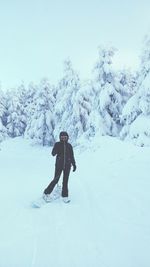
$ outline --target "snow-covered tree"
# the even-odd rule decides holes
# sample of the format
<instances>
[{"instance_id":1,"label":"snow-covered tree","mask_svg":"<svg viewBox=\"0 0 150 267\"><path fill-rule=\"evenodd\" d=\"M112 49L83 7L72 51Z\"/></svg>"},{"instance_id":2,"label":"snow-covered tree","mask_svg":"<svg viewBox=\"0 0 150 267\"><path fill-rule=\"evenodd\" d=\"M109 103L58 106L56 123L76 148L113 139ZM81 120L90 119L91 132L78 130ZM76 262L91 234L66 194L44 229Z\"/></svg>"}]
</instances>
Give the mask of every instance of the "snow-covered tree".
<instances>
[{"instance_id":1,"label":"snow-covered tree","mask_svg":"<svg viewBox=\"0 0 150 267\"><path fill-rule=\"evenodd\" d=\"M116 79L119 84L119 89L120 87L119 93L121 94L122 100L122 107L124 107L124 106L130 98L131 97L136 93L137 89L137 85L138 73L136 72L132 72L128 69L124 69L119 71L116 73Z\"/></svg>"},{"instance_id":2,"label":"snow-covered tree","mask_svg":"<svg viewBox=\"0 0 150 267\"><path fill-rule=\"evenodd\" d=\"M140 57L141 61L139 73L138 84L139 89L142 83L146 77L150 72L150 33L148 34L144 37L143 43L143 47L142 52Z\"/></svg>"},{"instance_id":3,"label":"snow-covered tree","mask_svg":"<svg viewBox=\"0 0 150 267\"><path fill-rule=\"evenodd\" d=\"M103 135L105 134L106 130L104 126L104 119L100 116L98 108L98 105L96 109L97 96L97 92L95 90L94 84L92 81L88 80L89 81L86 81L77 94L77 109L79 113L79 120L81 124L81 132L86 139L92 139L90 138L96 135L96 134Z\"/></svg>"},{"instance_id":4,"label":"snow-covered tree","mask_svg":"<svg viewBox=\"0 0 150 267\"><path fill-rule=\"evenodd\" d=\"M58 87L57 102L55 108L55 118L56 120L54 134L56 138L58 137L58 133L63 130L67 131L68 132L72 142L76 142L75 141L80 134L81 129L81 125L79 120L79 116L76 99L77 95L78 90L79 92L80 86L80 79L78 73L73 69L72 64L70 60L66 60L64 63L64 74L63 78L59 81Z\"/></svg>"},{"instance_id":5,"label":"snow-covered tree","mask_svg":"<svg viewBox=\"0 0 150 267\"><path fill-rule=\"evenodd\" d=\"M26 89L24 84L21 84L16 90L16 96L17 94L20 109L20 113L23 119L23 123L24 122L22 126L23 126L22 132L22 136L24 134L27 124L27 116L28 108L27 93L27 89Z\"/></svg>"},{"instance_id":6,"label":"snow-covered tree","mask_svg":"<svg viewBox=\"0 0 150 267\"><path fill-rule=\"evenodd\" d=\"M147 125L150 125L150 72L149 75L147 75L137 93L131 97L125 106L122 113L122 120L124 120L125 124L120 134L120 135L122 139L127 138L133 139L135 143L142 146L143 145L147 145L149 139L149 146L150 144L150 127Z\"/></svg>"},{"instance_id":7,"label":"snow-covered tree","mask_svg":"<svg viewBox=\"0 0 150 267\"><path fill-rule=\"evenodd\" d=\"M7 92L7 124L6 126L8 135L11 137L14 137L23 135L25 129L26 123L26 119L23 113L22 112L22 107L20 103L19 104L19 100L18 96L14 90Z\"/></svg>"},{"instance_id":8,"label":"snow-covered tree","mask_svg":"<svg viewBox=\"0 0 150 267\"><path fill-rule=\"evenodd\" d=\"M120 92L120 85L117 80L116 75L112 68L112 58L115 52L115 50L113 47L108 49L102 48L100 46L99 51L99 57L94 69L96 78L95 89L96 94L95 95L95 99L96 99L94 104L96 108L99 112L99 116L101 116L101 120L103 119L104 124L103 127L103 133L105 130L105 134L116 136L118 133L120 129L120 119L119 117L121 112L122 106L122 98Z\"/></svg>"},{"instance_id":9,"label":"snow-covered tree","mask_svg":"<svg viewBox=\"0 0 150 267\"><path fill-rule=\"evenodd\" d=\"M150 126L149 128L150 122L150 47L150 37L146 36L145 40L145 44L144 48L142 52L141 60L141 64L138 79L137 86L137 90L135 94L130 98L126 104L123 109L122 115L121 117L124 122L124 126L120 134L120 135L122 139L127 138L131 139L137 144L141 146L146 145L150 145Z\"/></svg>"},{"instance_id":10,"label":"snow-covered tree","mask_svg":"<svg viewBox=\"0 0 150 267\"><path fill-rule=\"evenodd\" d=\"M56 89L55 87L50 85L48 80L47 79L43 79L40 84L38 89L33 99L32 107L33 105L35 109L32 109L33 115L32 113L26 129L25 136L26 137L33 139L36 143L44 145L53 145L54 141L55 141L53 133L55 124L54 123L54 107L56 99L55 98L56 93Z\"/></svg>"},{"instance_id":11,"label":"snow-covered tree","mask_svg":"<svg viewBox=\"0 0 150 267\"><path fill-rule=\"evenodd\" d=\"M4 140L7 136L7 130L5 126L6 126L6 120L7 122L6 115L6 100L3 92L0 89L0 142Z\"/></svg>"},{"instance_id":12,"label":"snow-covered tree","mask_svg":"<svg viewBox=\"0 0 150 267\"><path fill-rule=\"evenodd\" d=\"M92 86L90 82L86 82L88 83L84 83L78 91L76 97L75 105L74 108L76 113L76 117L78 120L75 126L76 126L78 130L78 134L77 138L82 135L86 133L87 136L89 134L90 126L90 115L92 111L92 92L91 88Z\"/></svg>"},{"instance_id":13,"label":"snow-covered tree","mask_svg":"<svg viewBox=\"0 0 150 267\"><path fill-rule=\"evenodd\" d=\"M36 94L38 90L38 86L36 85L32 82L31 82L28 87L26 91L26 101L25 110L27 118L27 125L29 120L30 122L30 119L34 113L35 109L35 102Z\"/></svg>"}]
</instances>

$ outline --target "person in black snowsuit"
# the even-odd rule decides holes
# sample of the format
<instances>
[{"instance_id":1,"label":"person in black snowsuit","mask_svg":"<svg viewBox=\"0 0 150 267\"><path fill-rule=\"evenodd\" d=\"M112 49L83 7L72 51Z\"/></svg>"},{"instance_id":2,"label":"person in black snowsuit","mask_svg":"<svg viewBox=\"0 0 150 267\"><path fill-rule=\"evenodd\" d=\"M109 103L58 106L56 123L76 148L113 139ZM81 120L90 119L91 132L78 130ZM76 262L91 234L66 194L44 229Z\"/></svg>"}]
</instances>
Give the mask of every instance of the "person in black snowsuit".
<instances>
[{"instance_id":1,"label":"person in black snowsuit","mask_svg":"<svg viewBox=\"0 0 150 267\"><path fill-rule=\"evenodd\" d=\"M62 196L63 198L67 198L68 196L68 181L71 168L72 165L73 167L73 173L76 169L76 163L74 158L74 154L72 146L68 141L69 137L67 132L61 132L59 136L60 140L59 142L56 142L52 150L52 154L53 156L57 155L56 157L55 170L55 174L53 179L48 186L44 191L45 196L46 195L49 195L53 190L56 184L57 184L62 173L63 171L63 177L62 192Z\"/></svg>"}]
</instances>

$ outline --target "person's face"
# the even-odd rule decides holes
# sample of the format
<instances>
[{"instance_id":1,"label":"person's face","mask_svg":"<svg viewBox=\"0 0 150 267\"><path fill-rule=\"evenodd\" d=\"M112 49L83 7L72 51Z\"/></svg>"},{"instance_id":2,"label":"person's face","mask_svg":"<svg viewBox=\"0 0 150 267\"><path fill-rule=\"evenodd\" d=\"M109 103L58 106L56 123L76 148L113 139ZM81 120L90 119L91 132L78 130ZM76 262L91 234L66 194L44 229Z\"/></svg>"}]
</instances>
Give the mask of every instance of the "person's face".
<instances>
[{"instance_id":1,"label":"person's face","mask_svg":"<svg viewBox=\"0 0 150 267\"><path fill-rule=\"evenodd\" d=\"M61 138L62 141L67 141L68 140L68 136L64 135L62 135Z\"/></svg>"}]
</instances>

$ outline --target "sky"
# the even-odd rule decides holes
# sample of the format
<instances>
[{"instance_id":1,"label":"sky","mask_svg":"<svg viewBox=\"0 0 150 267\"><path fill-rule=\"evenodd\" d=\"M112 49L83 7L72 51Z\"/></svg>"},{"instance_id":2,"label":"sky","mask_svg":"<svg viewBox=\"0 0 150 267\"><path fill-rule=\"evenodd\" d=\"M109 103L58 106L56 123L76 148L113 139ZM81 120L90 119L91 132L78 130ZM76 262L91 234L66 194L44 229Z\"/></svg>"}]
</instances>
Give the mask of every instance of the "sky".
<instances>
[{"instance_id":1,"label":"sky","mask_svg":"<svg viewBox=\"0 0 150 267\"><path fill-rule=\"evenodd\" d=\"M53 83L57 82L63 75L63 61L67 58L71 59L73 66L79 73L82 79L90 79L91 71L98 57L98 45L112 45L118 49L114 58L114 68L120 68L127 67L134 69L138 67L139 63L139 57L141 52L143 39L150 29L150 0L128 0L124 1L118 0L73 0L4 0L0 0L0 80L2 89L6 89L15 87L22 83L28 84L32 81L38 83L42 78L47 77Z\"/></svg>"}]
</instances>

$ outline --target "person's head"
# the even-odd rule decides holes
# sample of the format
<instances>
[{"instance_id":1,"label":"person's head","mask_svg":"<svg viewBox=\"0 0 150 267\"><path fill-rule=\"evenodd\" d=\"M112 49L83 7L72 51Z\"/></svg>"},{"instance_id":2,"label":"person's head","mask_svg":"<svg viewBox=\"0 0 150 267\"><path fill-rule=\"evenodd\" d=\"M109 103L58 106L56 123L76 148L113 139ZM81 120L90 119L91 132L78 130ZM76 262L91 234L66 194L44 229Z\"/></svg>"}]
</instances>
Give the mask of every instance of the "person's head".
<instances>
[{"instance_id":1,"label":"person's head","mask_svg":"<svg viewBox=\"0 0 150 267\"><path fill-rule=\"evenodd\" d=\"M67 132L63 131L61 133L60 131L59 139L60 137L60 141L65 142L67 142L69 138L69 136Z\"/></svg>"}]
</instances>

